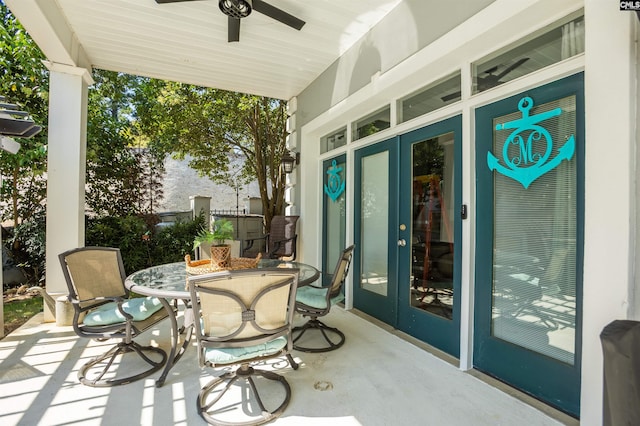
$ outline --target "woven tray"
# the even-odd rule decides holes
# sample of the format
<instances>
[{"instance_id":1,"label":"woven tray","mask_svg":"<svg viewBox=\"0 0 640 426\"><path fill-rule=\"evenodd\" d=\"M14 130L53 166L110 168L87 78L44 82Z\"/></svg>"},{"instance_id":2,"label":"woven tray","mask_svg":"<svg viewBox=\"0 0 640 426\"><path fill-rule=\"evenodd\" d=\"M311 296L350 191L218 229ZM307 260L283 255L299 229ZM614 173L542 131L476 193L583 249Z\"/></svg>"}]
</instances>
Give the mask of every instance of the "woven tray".
<instances>
[{"instance_id":1,"label":"woven tray","mask_svg":"<svg viewBox=\"0 0 640 426\"><path fill-rule=\"evenodd\" d=\"M192 261L189 254L185 255L186 271L190 274L196 275L227 270L251 269L256 268L263 254L259 253L256 258L231 258L231 266L226 268L222 268L212 264L210 259Z\"/></svg>"}]
</instances>

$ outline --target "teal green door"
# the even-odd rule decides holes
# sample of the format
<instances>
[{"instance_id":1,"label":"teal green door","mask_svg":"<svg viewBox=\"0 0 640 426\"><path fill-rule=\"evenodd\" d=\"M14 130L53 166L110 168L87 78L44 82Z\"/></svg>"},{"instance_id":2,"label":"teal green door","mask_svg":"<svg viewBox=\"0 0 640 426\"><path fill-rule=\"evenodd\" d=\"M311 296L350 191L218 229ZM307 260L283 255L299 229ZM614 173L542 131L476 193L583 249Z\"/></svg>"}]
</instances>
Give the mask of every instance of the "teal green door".
<instances>
[{"instance_id":1,"label":"teal green door","mask_svg":"<svg viewBox=\"0 0 640 426\"><path fill-rule=\"evenodd\" d=\"M460 214L462 177L461 158L461 117L458 116L400 136L400 163L399 218L400 244L398 248L398 328L403 331L455 357L459 357L460 339L460 300L461 218Z\"/></svg>"},{"instance_id":2,"label":"teal green door","mask_svg":"<svg viewBox=\"0 0 640 426\"><path fill-rule=\"evenodd\" d=\"M460 343L460 245L461 221L460 217L461 195L461 117L455 117L356 151L354 156L355 208L354 232L356 245L354 267L354 306L386 323L458 358Z\"/></svg>"},{"instance_id":3,"label":"teal green door","mask_svg":"<svg viewBox=\"0 0 640 426\"><path fill-rule=\"evenodd\" d=\"M356 246L352 263L354 282L354 307L373 316L390 325L397 326L397 293L398 203L398 144L397 137L383 142L357 150L354 156L354 196L355 206L354 229L354 239Z\"/></svg>"},{"instance_id":4,"label":"teal green door","mask_svg":"<svg viewBox=\"0 0 640 426\"><path fill-rule=\"evenodd\" d=\"M584 157L584 117L583 74L578 74L483 107L476 111L476 271L475 276L474 367L575 416L579 414L580 393L583 231Z\"/></svg>"}]
</instances>

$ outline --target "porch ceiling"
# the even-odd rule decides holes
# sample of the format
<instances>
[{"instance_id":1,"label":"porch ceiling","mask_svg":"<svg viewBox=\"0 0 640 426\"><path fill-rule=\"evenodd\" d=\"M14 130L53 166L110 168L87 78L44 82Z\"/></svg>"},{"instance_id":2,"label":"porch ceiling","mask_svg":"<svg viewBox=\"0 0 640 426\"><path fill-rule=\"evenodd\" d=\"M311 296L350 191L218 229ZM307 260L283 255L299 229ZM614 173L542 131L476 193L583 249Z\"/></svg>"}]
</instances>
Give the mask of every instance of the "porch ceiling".
<instances>
[{"instance_id":1,"label":"porch ceiling","mask_svg":"<svg viewBox=\"0 0 640 426\"><path fill-rule=\"evenodd\" d=\"M280 0L265 0L270 4L306 21L306 25L298 31L255 11L241 21L240 42L227 43L227 18L219 9L217 0L188 1L177 3L159 4L154 0L4 0L8 6L40 47L51 62L75 66L85 66L284 99L288 99L298 94L402 0L316 0L312 1Z\"/></svg>"}]
</instances>

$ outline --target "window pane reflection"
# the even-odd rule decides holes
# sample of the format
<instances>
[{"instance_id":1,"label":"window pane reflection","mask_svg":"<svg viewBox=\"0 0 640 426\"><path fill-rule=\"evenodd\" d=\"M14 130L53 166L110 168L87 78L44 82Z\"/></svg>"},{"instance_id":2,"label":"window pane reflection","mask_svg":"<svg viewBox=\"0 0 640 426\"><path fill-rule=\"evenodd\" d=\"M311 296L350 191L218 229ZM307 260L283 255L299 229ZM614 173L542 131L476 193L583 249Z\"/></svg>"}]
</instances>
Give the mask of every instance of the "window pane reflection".
<instances>
[{"instance_id":1,"label":"window pane reflection","mask_svg":"<svg viewBox=\"0 0 640 426\"><path fill-rule=\"evenodd\" d=\"M453 198L454 154L454 133L448 133L437 137L414 144L412 148L413 179L412 200L412 238L411 247L412 253L411 306L451 320L453 313L454 225Z\"/></svg>"}]
</instances>

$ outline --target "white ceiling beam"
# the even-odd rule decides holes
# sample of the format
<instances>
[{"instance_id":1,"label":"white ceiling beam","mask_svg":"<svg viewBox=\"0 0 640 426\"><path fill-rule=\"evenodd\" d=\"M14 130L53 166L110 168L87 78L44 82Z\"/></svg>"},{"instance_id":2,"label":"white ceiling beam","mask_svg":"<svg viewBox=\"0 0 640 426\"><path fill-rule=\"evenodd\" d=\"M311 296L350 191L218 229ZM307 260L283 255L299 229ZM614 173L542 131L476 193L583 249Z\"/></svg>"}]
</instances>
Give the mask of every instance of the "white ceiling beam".
<instances>
[{"instance_id":1,"label":"white ceiling beam","mask_svg":"<svg viewBox=\"0 0 640 426\"><path fill-rule=\"evenodd\" d=\"M14 15L24 27L29 29L29 34L42 50L44 54L51 62L80 67L90 68L91 64L86 55L76 36L69 26L64 16L59 9L57 2L49 0L5 0L6 4Z\"/></svg>"}]
</instances>

